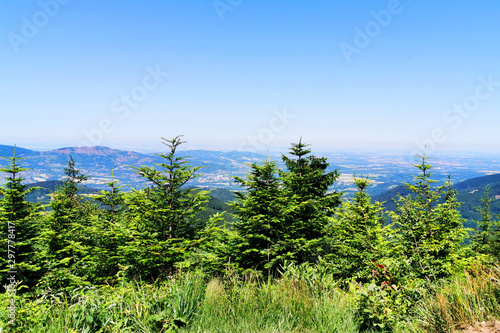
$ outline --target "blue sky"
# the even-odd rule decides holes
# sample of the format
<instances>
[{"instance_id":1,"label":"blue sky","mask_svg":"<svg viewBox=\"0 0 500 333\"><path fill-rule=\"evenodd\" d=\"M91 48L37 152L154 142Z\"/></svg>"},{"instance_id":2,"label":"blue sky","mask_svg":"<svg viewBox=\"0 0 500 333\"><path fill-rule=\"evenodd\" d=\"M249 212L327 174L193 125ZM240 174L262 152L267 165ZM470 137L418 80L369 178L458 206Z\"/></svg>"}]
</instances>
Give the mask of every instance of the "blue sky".
<instances>
[{"instance_id":1,"label":"blue sky","mask_svg":"<svg viewBox=\"0 0 500 333\"><path fill-rule=\"evenodd\" d=\"M436 150L497 151L500 144L498 129L500 122L500 53L499 32L500 2L492 1L309 1L214 0L193 1L110 1L42 0L38 1L1 1L0 6L0 143L35 148L87 145L98 145L147 151L161 148L160 138L184 134L190 148L242 149L247 150L283 147L300 138L320 149L361 148L418 149L426 144Z\"/></svg>"}]
</instances>

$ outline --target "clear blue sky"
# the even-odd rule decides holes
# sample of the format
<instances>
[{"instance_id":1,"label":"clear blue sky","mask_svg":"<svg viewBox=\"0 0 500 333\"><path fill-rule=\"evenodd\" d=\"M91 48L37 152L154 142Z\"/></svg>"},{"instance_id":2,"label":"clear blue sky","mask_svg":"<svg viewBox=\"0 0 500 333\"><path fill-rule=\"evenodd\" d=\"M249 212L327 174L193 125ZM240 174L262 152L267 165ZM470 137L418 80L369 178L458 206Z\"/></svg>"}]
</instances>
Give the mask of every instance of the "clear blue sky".
<instances>
[{"instance_id":1,"label":"clear blue sky","mask_svg":"<svg viewBox=\"0 0 500 333\"><path fill-rule=\"evenodd\" d=\"M185 1L177 0L125 1L27 0L0 2L0 144L16 144L26 147L54 147L90 144L145 150L160 148L160 138L184 134L191 148L281 147L300 138L318 148L418 148L419 141L434 145L436 149L483 150L495 151L500 145L498 130L500 122L500 1L378 1L371 0L343 1L207 0Z\"/></svg>"}]
</instances>

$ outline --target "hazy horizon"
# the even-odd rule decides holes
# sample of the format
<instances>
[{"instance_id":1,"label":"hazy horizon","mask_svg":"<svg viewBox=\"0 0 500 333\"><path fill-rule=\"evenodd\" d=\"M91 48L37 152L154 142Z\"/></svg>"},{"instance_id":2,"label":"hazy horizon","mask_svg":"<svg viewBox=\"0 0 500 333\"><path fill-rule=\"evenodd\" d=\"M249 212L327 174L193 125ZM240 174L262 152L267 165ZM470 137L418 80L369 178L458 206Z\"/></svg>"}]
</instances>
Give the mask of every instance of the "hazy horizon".
<instances>
[{"instance_id":1,"label":"hazy horizon","mask_svg":"<svg viewBox=\"0 0 500 333\"><path fill-rule=\"evenodd\" d=\"M311 149L313 154L330 153L349 153L356 154L360 153L365 154L373 153L374 155L388 153L399 154L406 156L420 154L420 151L414 149L374 147L370 148L362 147L318 147L311 145L307 148ZM268 152L273 154L288 153L289 149L292 145L286 146L266 147L269 149L253 149L241 150L236 147L226 146L213 146L209 145L195 146L185 143L179 147L179 151L201 150L208 151L231 152L257 153L265 156ZM441 149L426 153L431 158L435 156L460 155L485 156L500 156L500 152L474 149L455 150L451 149L445 150ZM134 146L124 145L112 146L114 145L107 146L99 145L99 146L116 150L127 151L132 151L147 154L164 152L168 149L161 143L157 145L145 146ZM15 144L18 148L22 148L37 151L51 151L66 148L81 148L76 146L71 146L66 144L56 145L43 145L31 144L23 145ZM0 141L0 145L14 146L15 145L6 144Z\"/></svg>"},{"instance_id":2,"label":"hazy horizon","mask_svg":"<svg viewBox=\"0 0 500 333\"><path fill-rule=\"evenodd\" d=\"M155 151L162 147L160 138L185 134L186 147L223 150L250 150L257 146L263 151L286 148L301 137L315 149L368 149L421 151L426 144L430 152L458 151L496 153L500 144L497 128L500 121L500 46L497 42L500 2L464 2L442 3L405 0L340 2L211 1L194 3L161 1L138 2L42 0L0 3L0 73L4 79L0 83L1 112L0 143L31 147L91 146L100 145L121 149Z\"/></svg>"}]
</instances>

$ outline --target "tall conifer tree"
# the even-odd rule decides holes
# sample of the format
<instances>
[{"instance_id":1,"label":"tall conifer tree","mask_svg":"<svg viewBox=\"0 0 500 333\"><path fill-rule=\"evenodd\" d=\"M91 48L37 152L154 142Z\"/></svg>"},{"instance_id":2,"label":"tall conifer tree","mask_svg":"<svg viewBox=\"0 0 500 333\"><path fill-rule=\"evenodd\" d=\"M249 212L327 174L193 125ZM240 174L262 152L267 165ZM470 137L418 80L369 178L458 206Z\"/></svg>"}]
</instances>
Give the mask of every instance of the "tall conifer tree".
<instances>
[{"instance_id":1,"label":"tall conifer tree","mask_svg":"<svg viewBox=\"0 0 500 333\"><path fill-rule=\"evenodd\" d=\"M437 181L432 179L432 165L428 164L428 157L424 154L423 156L417 155L422 161L414 166L420 170L421 175L415 176L416 184L407 184L408 188L413 192L414 196L400 197L397 202L397 211L390 214L397 228L397 235L402 254L415 276L431 280L448 276L457 269L462 255L460 245L466 236L466 232L463 226L463 218L458 210L459 204L456 199L456 193L451 188L451 181L447 182L443 185L436 187L431 186ZM445 202L440 202L441 198Z\"/></svg>"},{"instance_id":2,"label":"tall conifer tree","mask_svg":"<svg viewBox=\"0 0 500 333\"><path fill-rule=\"evenodd\" d=\"M326 228L329 222L328 217L332 215L335 208L339 205L341 194L328 191L339 175L337 170L327 172L328 164L326 158L320 158L313 156L308 156L311 151L300 140L298 144L293 144L291 150L291 157L283 156L283 160L286 166L286 170L279 170L274 162L265 161L263 165L253 164L247 181L236 177L237 182L249 191L238 195L239 201L234 204L239 221L234 226L244 240L240 245L242 252L242 265L246 268L250 266L254 268L277 268L287 260L298 263L307 262L315 262L324 251Z\"/></svg>"},{"instance_id":3,"label":"tall conifer tree","mask_svg":"<svg viewBox=\"0 0 500 333\"><path fill-rule=\"evenodd\" d=\"M287 232L283 216L284 209L281 184L277 174L278 170L275 162L267 160L261 165L253 163L247 180L238 177L234 177L238 184L246 189L246 192L236 192L237 200L232 205L238 218L234 225L238 235L242 238L242 242L236 244L238 248L235 252L240 253L239 263L242 268L267 269L272 268L272 263L278 254L277 249L278 242L283 241Z\"/></svg>"},{"instance_id":4,"label":"tall conifer tree","mask_svg":"<svg viewBox=\"0 0 500 333\"><path fill-rule=\"evenodd\" d=\"M47 271L43 278L43 286L59 289L87 283L89 262L93 261L92 252L92 237L98 237L89 233L89 227L96 210L95 206L78 193L81 186L89 177L76 168L74 159L70 156L68 167L64 169L66 178L62 186L53 193L50 204L51 211L47 218L47 223L42 231L41 240L44 250L40 255L46 266Z\"/></svg>"},{"instance_id":5,"label":"tall conifer tree","mask_svg":"<svg viewBox=\"0 0 500 333\"><path fill-rule=\"evenodd\" d=\"M310 155L311 151L300 139L298 144L292 144L290 151L291 158L283 155L282 159L286 166L286 170L278 172L283 184L283 197L285 202L284 217L284 222L287 232L286 237L281 243L281 260L288 259L298 262L314 262L323 252L323 238L329 221L328 217L333 215L334 209L340 205L341 193L329 190L339 176L339 170L327 171L329 164L326 158Z\"/></svg>"},{"instance_id":6,"label":"tall conifer tree","mask_svg":"<svg viewBox=\"0 0 500 333\"><path fill-rule=\"evenodd\" d=\"M194 218L195 214L203 209L209 197L207 191L186 187L189 181L199 177L197 173L201 167L192 167L186 159L186 156L179 156L177 149L183 142L179 136L171 140L163 139L165 144L170 150L167 154L163 153L158 155L166 161L162 163L157 163L155 167L134 167L135 171L149 184L146 188L134 191L128 198L129 213L134 220L135 233L130 244L127 249L128 257L134 264L136 270L135 274L154 280L162 276L172 274L174 270L174 264L180 261L188 254L190 247L190 241L196 238L204 226L200 221Z\"/></svg>"},{"instance_id":7,"label":"tall conifer tree","mask_svg":"<svg viewBox=\"0 0 500 333\"><path fill-rule=\"evenodd\" d=\"M35 251L35 239L38 234L37 224L39 218L40 206L26 201L26 196L36 189L23 184L24 179L19 174L28 170L19 164L24 159L16 156L16 148L14 147L13 157L4 158L10 162L10 165L0 169L0 171L6 174L6 184L0 190L0 205L1 237L0 242L1 246L0 250L2 263L1 272L9 271L10 264L15 262L15 267L17 271L16 278L23 283L31 287L36 283L39 276L40 267L33 259ZM9 253L9 244L11 245ZM5 282L3 278L1 282Z\"/></svg>"},{"instance_id":8,"label":"tall conifer tree","mask_svg":"<svg viewBox=\"0 0 500 333\"><path fill-rule=\"evenodd\" d=\"M476 232L474 236L472 245L474 250L478 253L493 255L498 256L498 251L499 247L498 243L499 223L492 214L490 204L495 200L490 195L490 187L486 186L484 190L484 195L481 201L482 205L476 208L479 212L481 217L481 221L476 221Z\"/></svg>"},{"instance_id":9,"label":"tall conifer tree","mask_svg":"<svg viewBox=\"0 0 500 333\"><path fill-rule=\"evenodd\" d=\"M92 235L91 239L92 249L92 261L89 262L89 274L94 282L100 283L105 281L106 283L111 284L115 281L121 265L125 264L124 259L120 250L126 243L127 236L126 231L128 225L124 220L126 210L125 195L121 190L122 186L118 186L118 181L113 178L113 169L111 172L111 178L107 184L108 190L102 190L100 194L92 198L101 205L98 213L92 216L92 222L88 227L87 235Z\"/></svg>"},{"instance_id":10,"label":"tall conifer tree","mask_svg":"<svg viewBox=\"0 0 500 333\"><path fill-rule=\"evenodd\" d=\"M380 260L386 258L389 254L389 245L386 237L389 232L388 227L384 227L384 221L382 213L382 204L379 202L372 203L370 196L365 192L371 181L367 178L354 177L354 182L358 189L353 199L344 201L332 219L332 224L329 228L329 242L331 245L331 253L329 257L332 266L340 277L347 280L352 278L359 282L368 282L372 277L372 270Z\"/></svg>"}]
</instances>

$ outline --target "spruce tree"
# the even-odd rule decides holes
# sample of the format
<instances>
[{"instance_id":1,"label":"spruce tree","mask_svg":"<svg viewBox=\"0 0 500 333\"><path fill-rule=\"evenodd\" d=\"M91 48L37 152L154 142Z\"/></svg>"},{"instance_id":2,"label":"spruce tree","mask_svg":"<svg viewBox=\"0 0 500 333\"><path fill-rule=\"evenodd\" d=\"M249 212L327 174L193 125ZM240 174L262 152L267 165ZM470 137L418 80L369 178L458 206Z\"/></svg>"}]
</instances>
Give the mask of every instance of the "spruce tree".
<instances>
[{"instance_id":1,"label":"spruce tree","mask_svg":"<svg viewBox=\"0 0 500 333\"><path fill-rule=\"evenodd\" d=\"M74 159L70 156L68 167L64 169L65 173L65 179L62 186L57 189L51 196L50 207L51 211L47 217L47 223L43 229L40 239L45 251L41 252L41 258L46 264L46 272L42 280L42 286L54 289L63 289L75 285L80 285L88 283L88 272L89 262L93 261L91 244L92 239L99 236L94 234L89 234L89 227L96 208L90 201L85 199L79 192L82 183L90 178L76 168Z\"/></svg>"},{"instance_id":2,"label":"spruce tree","mask_svg":"<svg viewBox=\"0 0 500 333\"><path fill-rule=\"evenodd\" d=\"M371 179L356 176L354 180L357 190L353 199L344 201L333 217L328 233L330 246L329 262L338 276L343 279L348 280L353 279L361 283L369 282L372 277L372 271L376 265L389 256L389 244L386 237L390 232L389 228L384 226L384 221L382 203L378 202L373 203L366 191Z\"/></svg>"},{"instance_id":3,"label":"spruce tree","mask_svg":"<svg viewBox=\"0 0 500 333\"><path fill-rule=\"evenodd\" d=\"M111 223L116 222L120 217L126 209L125 200L125 195L121 189L124 186L118 186L118 181L113 178L113 171L112 169L110 182L106 183L109 190L101 191L100 195L96 196L94 199L102 205L101 210L101 215L107 220Z\"/></svg>"},{"instance_id":4,"label":"spruce tree","mask_svg":"<svg viewBox=\"0 0 500 333\"><path fill-rule=\"evenodd\" d=\"M397 237L402 256L414 276L431 280L448 276L458 269L462 255L460 244L464 239L467 233L463 227L463 218L458 210L459 204L456 199L456 193L451 188L451 180L442 185L435 187L431 185L437 181L432 179L432 165L428 164L428 157L424 154L423 156L417 155L422 161L414 166L422 173L416 177L416 184L407 184L408 188L413 192L414 196L400 197L397 202L397 211L390 214L397 229Z\"/></svg>"},{"instance_id":5,"label":"spruce tree","mask_svg":"<svg viewBox=\"0 0 500 333\"><path fill-rule=\"evenodd\" d=\"M301 141L297 144L293 144L291 150L291 157L283 156L283 160L286 166L286 170L279 170L274 162L266 161L261 165L253 164L247 180L236 177L236 181L248 191L238 194L238 200L233 206L239 221L235 223L235 228L242 240L238 247L241 252L240 264L243 268L272 269L272 273L286 261L291 261L297 263L314 262L324 253L326 229L331 215L340 202L340 193L328 191L339 175L337 170L327 172L328 164L326 158L320 158L313 156L307 156L311 151Z\"/></svg>"},{"instance_id":6,"label":"spruce tree","mask_svg":"<svg viewBox=\"0 0 500 333\"><path fill-rule=\"evenodd\" d=\"M143 166L134 168L137 174L147 181L148 186L140 190L136 190L128 197L129 214L132 218L132 226L133 232L130 236L132 240L127 248L127 255L135 268L135 275L154 280L162 276L174 273L174 264L180 261L188 255L191 241L195 239L204 226L199 220L194 218L195 214L204 209L204 204L209 198L207 191L186 187L188 182L198 177L197 173L201 167L192 167L186 159L186 156L178 156L177 148L183 143L179 136L169 140L162 138L165 144L170 150L167 154L163 153L158 155L166 161L162 163L156 163L154 167Z\"/></svg>"},{"instance_id":7,"label":"spruce tree","mask_svg":"<svg viewBox=\"0 0 500 333\"><path fill-rule=\"evenodd\" d=\"M239 246L242 242L242 238L238 236L235 230L230 229L225 220L224 213L217 213L209 217L207 224L204 229L200 231L199 236L193 243L193 252L182 265L187 268L194 268L199 269L210 276L222 276L230 269L237 269L241 259L240 250Z\"/></svg>"},{"instance_id":8,"label":"spruce tree","mask_svg":"<svg viewBox=\"0 0 500 333\"><path fill-rule=\"evenodd\" d=\"M11 264L15 263L16 279L29 287L34 286L39 278L39 272L40 268L38 264L34 259L34 255L36 250L34 242L38 234L39 213L41 209L40 205L33 204L26 201L26 196L37 188L29 187L23 183L24 179L19 174L28 170L19 164L24 159L16 156L16 149L14 146L14 152L12 157L3 157L10 162L10 165L0 169L0 171L7 174L5 185L0 188L0 211L1 233L0 243L2 281L4 283L5 281L3 276L6 271L13 270Z\"/></svg>"},{"instance_id":9,"label":"spruce tree","mask_svg":"<svg viewBox=\"0 0 500 333\"><path fill-rule=\"evenodd\" d=\"M92 216L92 222L88 227L87 235L97 235L97 237L92 237L93 260L89 264L89 274L94 283L99 283L104 282L111 284L116 280L116 276L120 270L120 266L125 264L123 257L120 250L126 243L127 236L125 231L128 226L124 219L126 210L125 195L121 189L123 187L118 185L118 181L113 178L113 169L111 173L111 178L107 184L108 189L103 191L98 195L92 198L101 205L98 213Z\"/></svg>"},{"instance_id":10,"label":"spruce tree","mask_svg":"<svg viewBox=\"0 0 500 333\"><path fill-rule=\"evenodd\" d=\"M298 263L307 262L314 262L323 252L323 243L326 227L329 222L329 217L333 215L334 210L340 203L341 193L329 190L339 176L338 170L327 172L329 165L326 158L310 155L311 151L301 140L296 144L292 144L290 151L291 158L283 155L282 159L286 166L286 170L279 173L283 186L284 212L283 210L284 227L287 231L284 238L279 244L280 260L292 260Z\"/></svg>"},{"instance_id":11,"label":"spruce tree","mask_svg":"<svg viewBox=\"0 0 500 333\"><path fill-rule=\"evenodd\" d=\"M473 237L472 247L476 253L491 255L498 258L499 250L499 232L500 222L492 215L490 204L495 200L490 195L490 187L486 186L484 190L484 195L481 201L482 205L476 208L479 212L481 217L481 221L474 221L476 224L476 231Z\"/></svg>"},{"instance_id":12,"label":"spruce tree","mask_svg":"<svg viewBox=\"0 0 500 333\"><path fill-rule=\"evenodd\" d=\"M278 253L277 244L281 241L285 240L285 236L288 231L284 222L284 212L282 188L280 181L277 175L278 170L275 162L267 160L261 165L253 163L247 180L235 176L236 182L247 191L235 193L237 199L232 205L238 220L234 223L234 227L242 241L237 243L234 252L240 254L239 263L242 268L251 268L259 270L271 268Z\"/></svg>"}]
</instances>

